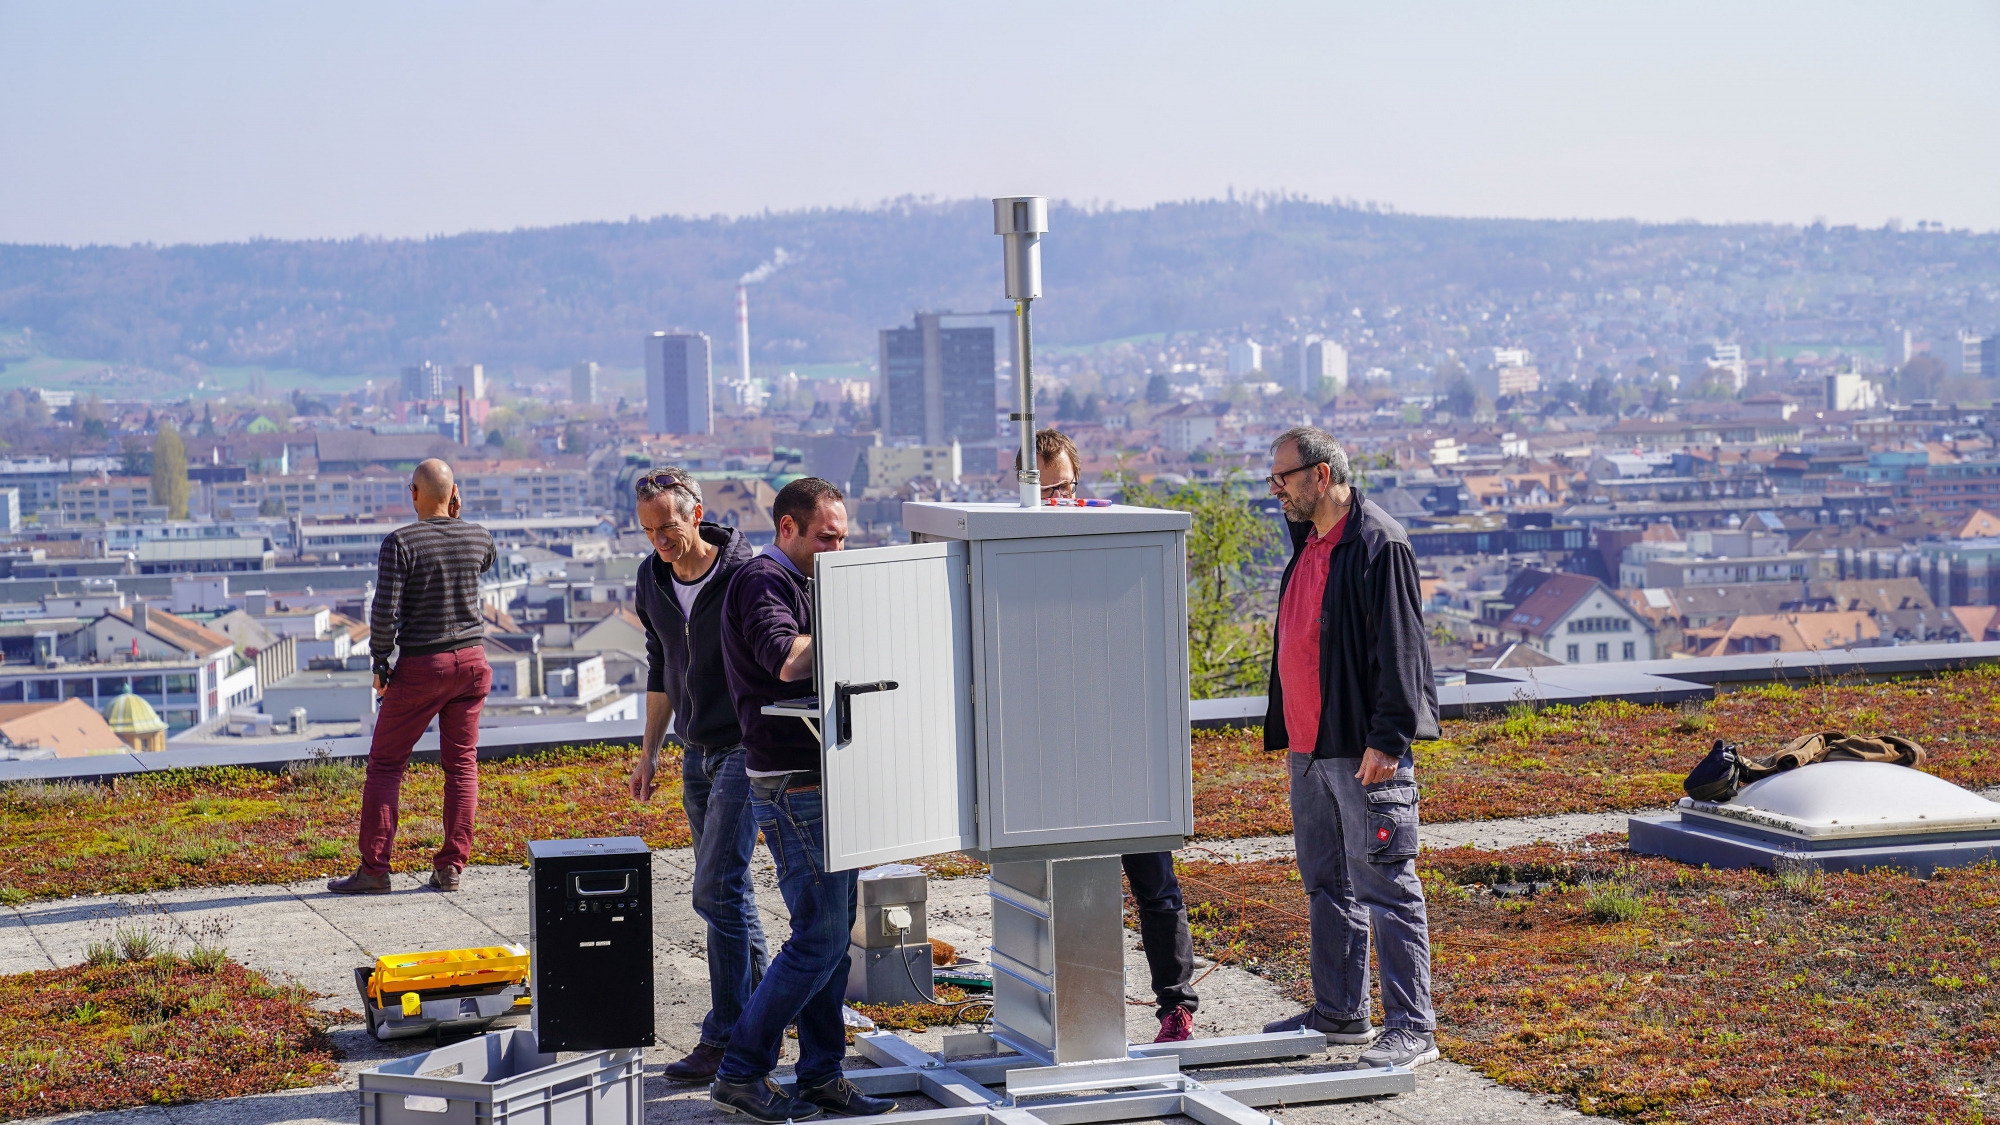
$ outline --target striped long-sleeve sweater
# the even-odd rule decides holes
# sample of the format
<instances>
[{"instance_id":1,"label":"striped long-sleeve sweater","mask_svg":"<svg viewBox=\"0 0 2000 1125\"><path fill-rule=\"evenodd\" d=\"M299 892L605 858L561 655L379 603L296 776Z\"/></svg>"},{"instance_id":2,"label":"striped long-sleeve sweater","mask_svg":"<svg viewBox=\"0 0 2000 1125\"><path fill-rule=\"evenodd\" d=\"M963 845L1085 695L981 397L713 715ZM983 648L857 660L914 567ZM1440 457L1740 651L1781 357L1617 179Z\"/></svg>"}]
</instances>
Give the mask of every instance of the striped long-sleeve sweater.
<instances>
[{"instance_id":1,"label":"striped long-sleeve sweater","mask_svg":"<svg viewBox=\"0 0 2000 1125\"><path fill-rule=\"evenodd\" d=\"M455 650L481 643L486 629L479 596L480 575L494 565L498 555L490 532L478 525L454 518L439 517L404 525L385 537L378 558L377 589L371 615L371 657L376 675L388 675L390 653L399 647L403 655L421 655Z\"/></svg>"}]
</instances>

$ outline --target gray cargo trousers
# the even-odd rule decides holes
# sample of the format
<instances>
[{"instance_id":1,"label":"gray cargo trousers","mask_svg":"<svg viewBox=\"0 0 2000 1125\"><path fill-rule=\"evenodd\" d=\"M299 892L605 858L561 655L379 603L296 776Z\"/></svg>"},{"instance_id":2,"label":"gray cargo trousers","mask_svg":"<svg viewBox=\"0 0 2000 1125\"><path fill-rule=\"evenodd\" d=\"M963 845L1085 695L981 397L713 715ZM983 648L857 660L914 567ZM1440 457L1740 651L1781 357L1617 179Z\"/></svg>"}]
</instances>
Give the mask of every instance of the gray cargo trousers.
<instances>
[{"instance_id":1,"label":"gray cargo trousers","mask_svg":"<svg viewBox=\"0 0 2000 1125\"><path fill-rule=\"evenodd\" d=\"M1413 764L1407 757L1390 780L1366 787L1355 775L1359 758L1313 759L1309 754L1290 753L1290 796L1297 864L1309 898L1314 1005L1321 1018L1340 1022L1370 1015L1369 953L1371 924L1381 971L1386 1027L1425 1032L1434 1030L1426 905L1415 862L1418 830L1418 796Z\"/></svg>"}]
</instances>

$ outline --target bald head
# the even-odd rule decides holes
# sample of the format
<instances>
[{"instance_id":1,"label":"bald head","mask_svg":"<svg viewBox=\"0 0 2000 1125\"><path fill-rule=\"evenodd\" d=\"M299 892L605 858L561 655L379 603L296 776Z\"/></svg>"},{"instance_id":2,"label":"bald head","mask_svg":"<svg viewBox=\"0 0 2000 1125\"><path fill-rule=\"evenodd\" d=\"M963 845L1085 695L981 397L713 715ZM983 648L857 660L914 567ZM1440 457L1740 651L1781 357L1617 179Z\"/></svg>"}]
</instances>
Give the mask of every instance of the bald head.
<instances>
[{"instance_id":1,"label":"bald head","mask_svg":"<svg viewBox=\"0 0 2000 1125\"><path fill-rule=\"evenodd\" d=\"M420 503L441 504L449 500L454 483L454 476L451 468L445 461L433 458L421 462L413 473L412 484Z\"/></svg>"},{"instance_id":2,"label":"bald head","mask_svg":"<svg viewBox=\"0 0 2000 1125\"><path fill-rule=\"evenodd\" d=\"M430 459L419 463L412 476L410 490L413 507L419 520L446 517L457 518L459 508L452 469L444 460Z\"/></svg>"}]
</instances>

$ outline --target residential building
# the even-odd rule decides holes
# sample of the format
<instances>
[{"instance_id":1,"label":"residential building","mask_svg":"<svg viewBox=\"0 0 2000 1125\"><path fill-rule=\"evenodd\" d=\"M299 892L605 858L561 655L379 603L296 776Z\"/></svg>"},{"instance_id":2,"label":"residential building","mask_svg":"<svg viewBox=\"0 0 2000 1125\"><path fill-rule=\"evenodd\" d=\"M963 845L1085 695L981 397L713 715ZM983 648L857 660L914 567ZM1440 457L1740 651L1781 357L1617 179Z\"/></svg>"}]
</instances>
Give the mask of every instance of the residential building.
<instances>
[{"instance_id":1,"label":"residential building","mask_svg":"<svg viewBox=\"0 0 2000 1125\"><path fill-rule=\"evenodd\" d=\"M236 483L215 484L213 488L217 513L245 517L258 514L326 518L352 518L369 516L381 511L408 515L410 508L408 476L382 473L322 473L299 475L261 475Z\"/></svg>"},{"instance_id":2,"label":"residential building","mask_svg":"<svg viewBox=\"0 0 2000 1125\"><path fill-rule=\"evenodd\" d=\"M2000 334L1979 335L1968 332L1960 332L1958 338L1960 345L1961 373L1968 378L1992 378L2000 375Z\"/></svg>"},{"instance_id":3,"label":"residential building","mask_svg":"<svg viewBox=\"0 0 2000 1125\"><path fill-rule=\"evenodd\" d=\"M866 496L894 491L912 480L929 479L943 483L958 484L962 475L962 454L960 445L955 441L946 446L871 446L863 448L858 463L854 486Z\"/></svg>"},{"instance_id":4,"label":"residential building","mask_svg":"<svg viewBox=\"0 0 2000 1125\"><path fill-rule=\"evenodd\" d=\"M1740 391L1747 381L1748 369L1738 344L1710 341L1691 346L1688 350L1688 370L1683 372L1685 385L1690 389L1703 378L1719 375L1731 391Z\"/></svg>"},{"instance_id":5,"label":"residential building","mask_svg":"<svg viewBox=\"0 0 2000 1125\"><path fill-rule=\"evenodd\" d=\"M1193 451L1216 438L1230 411L1228 403L1208 401L1195 401L1163 409L1154 415L1152 421L1158 429L1162 448L1178 452Z\"/></svg>"},{"instance_id":6,"label":"residential building","mask_svg":"<svg viewBox=\"0 0 2000 1125\"><path fill-rule=\"evenodd\" d=\"M206 538L182 540L149 540L136 543L126 552L137 574L191 574L268 571L276 567L276 554L268 540L261 538Z\"/></svg>"},{"instance_id":7,"label":"residential building","mask_svg":"<svg viewBox=\"0 0 2000 1125\"><path fill-rule=\"evenodd\" d=\"M2000 605L2000 538L1977 538L1919 544L1921 578L1934 603L1944 606Z\"/></svg>"},{"instance_id":8,"label":"residential building","mask_svg":"<svg viewBox=\"0 0 2000 1125\"><path fill-rule=\"evenodd\" d=\"M1227 355L1228 372L1231 377L1242 377L1263 370L1263 348L1254 340L1242 340L1230 344Z\"/></svg>"},{"instance_id":9,"label":"residential building","mask_svg":"<svg viewBox=\"0 0 2000 1125\"><path fill-rule=\"evenodd\" d=\"M1860 374L1849 372L1835 372L1824 376L1826 410L1834 411L1863 411L1875 409L1882 401L1879 386Z\"/></svg>"},{"instance_id":10,"label":"residential building","mask_svg":"<svg viewBox=\"0 0 2000 1125\"><path fill-rule=\"evenodd\" d=\"M710 339L704 334L655 332L645 342L646 384L648 431L655 434L705 434L713 432L713 378Z\"/></svg>"},{"instance_id":11,"label":"residential building","mask_svg":"<svg viewBox=\"0 0 2000 1125\"><path fill-rule=\"evenodd\" d=\"M104 475L122 471L123 460L115 457L81 457L59 460L43 457L22 459L0 460L0 486L18 489L19 503L23 514L51 508L60 509L59 487L64 483L91 476Z\"/></svg>"},{"instance_id":12,"label":"residential building","mask_svg":"<svg viewBox=\"0 0 2000 1125\"><path fill-rule=\"evenodd\" d=\"M997 435L995 333L990 326L943 328L941 318L950 314L918 312L911 327L879 330L879 355L882 392L881 419L887 439L914 439L927 446L941 447L953 441L970 444L991 442Z\"/></svg>"},{"instance_id":13,"label":"residential building","mask_svg":"<svg viewBox=\"0 0 2000 1125\"><path fill-rule=\"evenodd\" d=\"M1765 556L1654 558L1646 564L1644 587L1714 586L1747 583L1798 583L1810 577L1813 556L1797 553L1786 553Z\"/></svg>"},{"instance_id":14,"label":"residential building","mask_svg":"<svg viewBox=\"0 0 2000 1125\"><path fill-rule=\"evenodd\" d=\"M67 522L76 521L104 522L151 519L162 520L168 516L166 508L152 505L150 477L99 476L57 486L58 504Z\"/></svg>"},{"instance_id":15,"label":"residential building","mask_svg":"<svg viewBox=\"0 0 2000 1125\"><path fill-rule=\"evenodd\" d=\"M499 462L491 468L469 466L457 479L465 511L474 517L512 513L524 516L576 515L597 509L589 500L589 472L582 468L552 468L532 462ZM409 512L407 493L401 503L402 514Z\"/></svg>"},{"instance_id":16,"label":"residential building","mask_svg":"<svg viewBox=\"0 0 2000 1125\"><path fill-rule=\"evenodd\" d=\"M598 400L599 365L594 362L580 362L572 365L571 371L570 396L571 403L581 405L595 404Z\"/></svg>"},{"instance_id":17,"label":"residential building","mask_svg":"<svg viewBox=\"0 0 2000 1125\"><path fill-rule=\"evenodd\" d=\"M406 402L440 400L446 398L446 387L450 377L445 368L437 364L427 361L401 369L400 389L402 400Z\"/></svg>"},{"instance_id":18,"label":"residential building","mask_svg":"<svg viewBox=\"0 0 2000 1125\"><path fill-rule=\"evenodd\" d=\"M1648 660L1654 657L1652 625L1602 582L1590 576L1529 570L1515 576L1499 600L1488 604L1487 611L1503 643L1509 639L1568 665Z\"/></svg>"},{"instance_id":19,"label":"residential building","mask_svg":"<svg viewBox=\"0 0 2000 1125\"><path fill-rule=\"evenodd\" d=\"M1911 471L1909 485L1910 497L1917 505L1944 513L1969 513L1982 507L2000 507L2000 458L1928 464L1919 476Z\"/></svg>"},{"instance_id":20,"label":"residential building","mask_svg":"<svg viewBox=\"0 0 2000 1125\"><path fill-rule=\"evenodd\" d=\"M371 466L407 473L423 460L435 457L454 462L467 454L466 447L433 429L412 433L385 433L368 430L319 430L314 435L317 469L321 474L366 472Z\"/></svg>"},{"instance_id":21,"label":"residential building","mask_svg":"<svg viewBox=\"0 0 2000 1125\"><path fill-rule=\"evenodd\" d=\"M1308 339L1299 352L1299 393L1316 396L1323 380L1332 380L1332 393L1339 395L1346 389L1348 380L1348 358L1346 350L1337 342L1324 339Z\"/></svg>"},{"instance_id":22,"label":"residential building","mask_svg":"<svg viewBox=\"0 0 2000 1125\"><path fill-rule=\"evenodd\" d=\"M1690 655L1719 656L1752 653L1821 651L1878 646L1885 643L1875 617L1865 612L1832 611L1761 615L1745 614L1711 626L1686 630L1686 644Z\"/></svg>"},{"instance_id":23,"label":"residential building","mask_svg":"<svg viewBox=\"0 0 2000 1125\"><path fill-rule=\"evenodd\" d=\"M67 638L36 623L19 627L36 629L32 662L0 664L0 703L82 700L102 713L126 690L142 696L167 723L170 731L179 731L220 719L233 699L255 684L253 667L235 668L234 647L229 638L185 618L142 604L110 611L87 626L73 627Z\"/></svg>"},{"instance_id":24,"label":"residential building","mask_svg":"<svg viewBox=\"0 0 2000 1125\"><path fill-rule=\"evenodd\" d=\"M1489 399L1497 402L1501 398L1536 393L1540 388L1539 369L1530 363L1530 353L1525 348L1492 348L1492 362L1480 367L1473 377L1476 388Z\"/></svg>"},{"instance_id":25,"label":"residential building","mask_svg":"<svg viewBox=\"0 0 2000 1125\"><path fill-rule=\"evenodd\" d=\"M461 389L469 400L483 400L487 398L487 387L483 371L483 364L459 364L451 367L447 383L444 389L448 398L454 398Z\"/></svg>"}]
</instances>

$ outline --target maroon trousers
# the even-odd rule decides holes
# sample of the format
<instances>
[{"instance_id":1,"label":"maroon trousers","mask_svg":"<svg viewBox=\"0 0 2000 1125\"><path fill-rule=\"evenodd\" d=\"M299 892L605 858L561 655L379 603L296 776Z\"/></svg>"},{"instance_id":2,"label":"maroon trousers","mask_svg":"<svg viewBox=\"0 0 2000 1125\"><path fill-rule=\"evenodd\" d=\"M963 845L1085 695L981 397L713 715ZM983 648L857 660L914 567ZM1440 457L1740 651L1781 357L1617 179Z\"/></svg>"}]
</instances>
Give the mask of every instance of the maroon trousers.
<instances>
[{"instance_id":1,"label":"maroon trousers","mask_svg":"<svg viewBox=\"0 0 2000 1125\"><path fill-rule=\"evenodd\" d=\"M402 657L382 698L371 747L362 798L360 833L361 870L372 875L388 874L398 818L400 789L414 745L435 717L440 727L440 760L445 776L443 807L444 840L432 863L436 867L464 868L471 850L477 801L477 752L478 720L491 684L491 670L479 645L450 652Z\"/></svg>"}]
</instances>

